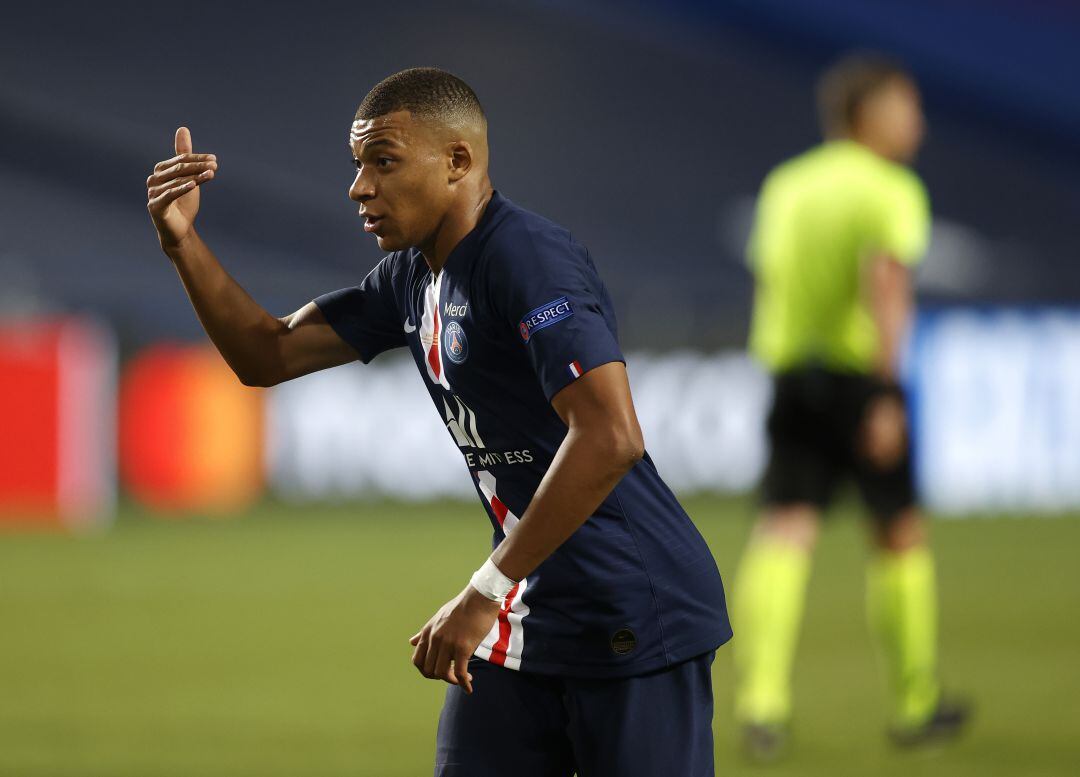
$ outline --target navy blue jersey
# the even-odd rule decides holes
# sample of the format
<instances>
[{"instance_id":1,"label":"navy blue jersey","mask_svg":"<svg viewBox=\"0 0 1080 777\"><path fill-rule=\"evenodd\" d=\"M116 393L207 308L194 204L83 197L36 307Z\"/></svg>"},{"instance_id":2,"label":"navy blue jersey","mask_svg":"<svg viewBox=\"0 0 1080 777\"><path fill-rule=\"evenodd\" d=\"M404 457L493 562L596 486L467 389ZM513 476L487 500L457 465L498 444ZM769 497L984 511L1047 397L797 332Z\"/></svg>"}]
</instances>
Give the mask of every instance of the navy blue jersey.
<instances>
[{"instance_id":1,"label":"navy blue jersey","mask_svg":"<svg viewBox=\"0 0 1080 777\"><path fill-rule=\"evenodd\" d=\"M434 275L417 249L393 253L382 260L358 287L336 291L314 300L335 330L367 362L386 349L409 347L441 418L462 454L493 525L495 546L511 531L524 513L568 430L549 402L556 393L590 369L622 359L611 300L585 248L564 229L517 206L495 192L478 225L453 249L439 275ZM639 675L703 654L731 637L720 575L708 547L646 454L612 491L591 517L559 548L511 592L495 626L476 652L478 657L509 668L564 676L607 677Z\"/></svg>"}]
</instances>

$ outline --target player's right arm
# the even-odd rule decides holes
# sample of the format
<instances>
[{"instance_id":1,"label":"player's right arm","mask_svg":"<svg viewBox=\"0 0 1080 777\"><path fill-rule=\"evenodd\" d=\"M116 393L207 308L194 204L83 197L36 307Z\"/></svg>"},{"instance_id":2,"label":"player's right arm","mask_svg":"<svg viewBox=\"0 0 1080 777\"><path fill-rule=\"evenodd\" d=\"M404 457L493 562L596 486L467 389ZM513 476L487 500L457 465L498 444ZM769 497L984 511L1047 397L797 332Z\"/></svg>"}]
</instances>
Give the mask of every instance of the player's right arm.
<instances>
[{"instance_id":1,"label":"player's right arm","mask_svg":"<svg viewBox=\"0 0 1080 777\"><path fill-rule=\"evenodd\" d=\"M337 335L317 306L311 302L288 316L277 319L259 305L226 271L194 229L194 221L199 208L199 186L214 178L218 165L213 154L193 154L190 132L182 126L176 133L174 157L158 163L147 180L148 210L157 231L162 249L172 262L179 275L202 326L225 360L245 385L270 386L305 374L357 360L358 353Z\"/></svg>"}]
</instances>

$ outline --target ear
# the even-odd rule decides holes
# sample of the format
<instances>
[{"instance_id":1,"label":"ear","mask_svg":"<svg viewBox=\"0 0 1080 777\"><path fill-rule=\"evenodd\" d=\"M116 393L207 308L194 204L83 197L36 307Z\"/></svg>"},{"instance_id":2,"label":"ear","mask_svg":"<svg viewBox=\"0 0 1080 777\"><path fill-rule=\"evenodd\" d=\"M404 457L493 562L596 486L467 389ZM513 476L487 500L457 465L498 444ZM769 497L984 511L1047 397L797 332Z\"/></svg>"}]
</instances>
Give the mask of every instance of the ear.
<instances>
[{"instance_id":1,"label":"ear","mask_svg":"<svg viewBox=\"0 0 1080 777\"><path fill-rule=\"evenodd\" d=\"M467 140L457 140L447 145L447 151L449 182L453 183L464 178L471 169L474 161L473 150Z\"/></svg>"}]
</instances>

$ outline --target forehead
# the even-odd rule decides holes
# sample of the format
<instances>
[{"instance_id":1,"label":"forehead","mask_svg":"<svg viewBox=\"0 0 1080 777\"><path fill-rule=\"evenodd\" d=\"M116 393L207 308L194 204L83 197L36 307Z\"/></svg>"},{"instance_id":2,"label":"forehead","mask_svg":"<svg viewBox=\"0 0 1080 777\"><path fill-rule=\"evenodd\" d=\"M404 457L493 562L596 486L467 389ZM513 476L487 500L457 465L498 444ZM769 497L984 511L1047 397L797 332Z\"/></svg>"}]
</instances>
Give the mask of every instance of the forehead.
<instances>
[{"instance_id":1,"label":"forehead","mask_svg":"<svg viewBox=\"0 0 1080 777\"><path fill-rule=\"evenodd\" d=\"M351 125L348 139L349 145L357 155L367 146L386 143L403 146L416 138L418 126L409 111L399 111L369 119L356 119Z\"/></svg>"}]
</instances>

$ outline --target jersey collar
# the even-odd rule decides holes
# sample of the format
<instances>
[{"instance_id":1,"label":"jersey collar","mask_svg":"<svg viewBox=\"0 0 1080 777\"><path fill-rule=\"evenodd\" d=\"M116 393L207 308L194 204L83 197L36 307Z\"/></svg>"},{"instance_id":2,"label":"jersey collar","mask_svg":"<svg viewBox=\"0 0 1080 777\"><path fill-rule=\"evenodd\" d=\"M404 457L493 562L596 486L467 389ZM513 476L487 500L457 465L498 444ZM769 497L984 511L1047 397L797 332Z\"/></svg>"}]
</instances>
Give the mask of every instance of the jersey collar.
<instances>
[{"instance_id":1,"label":"jersey collar","mask_svg":"<svg viewBox=\"0 0 1080 777\"><path fill-rule=\"evenodd\" d=\"M468 261L474 254L476 249L495 221L495 216L509 205L509 201L500 194L498 190L493 190L492 195L476 225L451 251L442 269L444 271L459 263Z\"/></svg>"}]
</instances>

